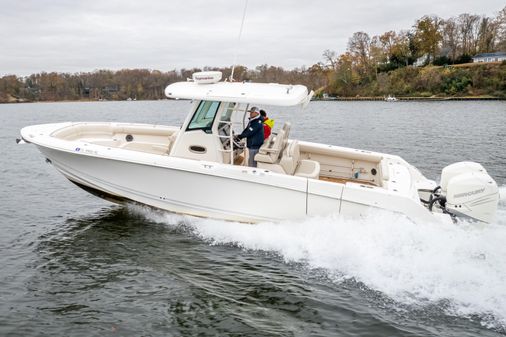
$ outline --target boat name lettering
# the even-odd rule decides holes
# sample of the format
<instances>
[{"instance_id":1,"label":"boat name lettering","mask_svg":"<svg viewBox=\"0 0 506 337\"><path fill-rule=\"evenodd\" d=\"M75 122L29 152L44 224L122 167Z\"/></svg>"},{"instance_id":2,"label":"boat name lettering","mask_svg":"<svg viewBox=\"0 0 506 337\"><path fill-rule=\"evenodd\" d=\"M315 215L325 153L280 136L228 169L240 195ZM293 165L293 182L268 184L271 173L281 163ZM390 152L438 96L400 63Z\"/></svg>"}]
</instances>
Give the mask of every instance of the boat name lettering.
<instances>
[{"instance_id":1,"label":"boat name lettering","mask_svg":"<svg viewBox=\"0 0 506 337\"><path fill-rule=\"evenodd\" d=\"M80 150L79 146L78 148L77 146L75 149L76 152L79 152Z\"/></svg>"},{"instance_id":2,"label":"boat name lettering","mask_svg":"<svg viewBox=\"0 0 506 337\"><path fill-rule=\"evenodd\" d=\"M483 189L480 189L468 192L457 194L454 195L454 198L458 198L470 196L481 193L485 191L485 188L481 188Z\"/></svg>"}]
</instances>

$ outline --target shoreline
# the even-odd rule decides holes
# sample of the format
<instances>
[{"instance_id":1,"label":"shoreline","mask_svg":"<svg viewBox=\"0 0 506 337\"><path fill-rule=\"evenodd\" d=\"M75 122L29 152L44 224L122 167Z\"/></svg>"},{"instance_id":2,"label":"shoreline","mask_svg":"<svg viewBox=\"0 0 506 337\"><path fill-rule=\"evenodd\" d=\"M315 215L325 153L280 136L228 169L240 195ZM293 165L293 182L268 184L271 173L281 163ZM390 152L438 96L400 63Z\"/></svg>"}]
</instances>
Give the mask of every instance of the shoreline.
<instances>
[{"instance_id":1,"label":"shoreline","mask_svg":"<svg viewBox=\"0 0 506 337\"><path fill-rule=\"evenodd\" d=\"M388 102L405 101L506 101L506 98L493 97L487 96L464 96L462 97L395 97L396 100ZM322 98L312 99L315 101L387 101L385 97L331 97L327 98Z\"/></svg>"},{"instance_id":2,"label":"shoreline","mask_svg":"<svg viewBox=\"0 0 506 337\"><path fill-rule=\"evenodd\" d=\"M127 100L121 100L105 99L101 100L91 99L64 100L51 100L31 101L24 100L6 101L0 101L0 104L22 104L45 103L79 103L102 102L126 102L149 101L154 101L173 100L171 99L166 98L162 99L147 99L143 100L141 99L129 101Z\"/></svg>"},{"instance_id":3,"label":"shoreline","mask_svg":"<svg viewBox=\"0 0 506 337\"><path fill-rule=\"evenodd\" d=\"M492 97L487 96L483 97L479 96L466 96L462 97L396 97L396 101L388 101L388 102L411 101L506 101L506 98ZM138 100L134 101L120 100L93 100L89 99L69 100L41 101L20 101L0 102L0 104L14 104L47 103L70 103L93 102L126 102L149 101L172 100L166 98L164 99ZM386 101L385 97L330 97L328 98L313 98L312 101Z\"/></svg>"}]
</instances>

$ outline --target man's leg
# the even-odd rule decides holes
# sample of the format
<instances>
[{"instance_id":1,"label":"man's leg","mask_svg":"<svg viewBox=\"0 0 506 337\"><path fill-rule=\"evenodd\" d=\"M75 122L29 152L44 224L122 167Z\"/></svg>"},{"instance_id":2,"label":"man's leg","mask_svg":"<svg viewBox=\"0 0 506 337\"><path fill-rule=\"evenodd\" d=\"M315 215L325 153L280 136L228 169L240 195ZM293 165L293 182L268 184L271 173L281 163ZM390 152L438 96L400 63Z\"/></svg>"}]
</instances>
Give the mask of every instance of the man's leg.
<instances>
[{"instance_id":1,"label":"man's leg","mask_svg":"<svg viewBox=\"0 0 506 337\"><path fill-rule=\"evenodd\" d=\"M254 159L255 155L259 152L259 149L250 149L252 148L248 149L249 154L248 159L248 166L253 167L257 167L257 163Z\"/></svg>"}]
</instances>

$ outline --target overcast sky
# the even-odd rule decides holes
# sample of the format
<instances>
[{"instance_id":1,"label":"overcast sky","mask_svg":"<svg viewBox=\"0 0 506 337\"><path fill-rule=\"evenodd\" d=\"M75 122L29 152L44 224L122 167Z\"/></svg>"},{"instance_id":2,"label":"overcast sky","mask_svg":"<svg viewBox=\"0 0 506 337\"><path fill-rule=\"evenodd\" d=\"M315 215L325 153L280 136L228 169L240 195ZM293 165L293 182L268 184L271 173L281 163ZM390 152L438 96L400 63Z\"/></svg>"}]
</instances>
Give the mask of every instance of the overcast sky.
<instances>
[{"instance_id":1,"label":"overcast sky","mask_svg":"<svg viewBox=\"0 0 506 337\"><path fill-rule=\"evenodd\" d=\"M0 75L10 74L25 75L41 71L76 72L100 69L144 68L166 71L174 69L209 66L229 66L233 63L245 0L90 0L84 1L62 0L0 0ZM354 32L365 31L371 36L391 30L409 29L417 19L426 14L435 14L444 18L466 13L494 16L505 4L504 0L363 0L343 1L321 0L304 1L294 0L249 0L242 37L238 47L238 63L251 68L264 63L290 68L308 66L322 60L323 50L330 49L340 53L345 51L348 39Z\"/></svg>"}]
</instances>

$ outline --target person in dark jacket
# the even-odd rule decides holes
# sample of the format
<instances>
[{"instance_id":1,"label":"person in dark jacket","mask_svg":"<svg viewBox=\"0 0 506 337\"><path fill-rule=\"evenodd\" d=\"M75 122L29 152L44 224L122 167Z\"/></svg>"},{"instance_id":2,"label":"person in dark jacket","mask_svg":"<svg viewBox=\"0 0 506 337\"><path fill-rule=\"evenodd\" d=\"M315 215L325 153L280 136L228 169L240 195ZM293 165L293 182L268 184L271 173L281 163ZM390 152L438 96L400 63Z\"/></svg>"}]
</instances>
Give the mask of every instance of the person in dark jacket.
<instances>
[{"instance_id":1,"label":"person in dark jacket","mask_svg":"<svg viewBox=\"0 0 506 337\"><path fill-rule=\"evenodd\" d=\"M247 138L247 142L246 144L249 153L248 158L248 166L253 167L257 167L257 162L253 159L258 152L264 141L264 133L263 120L261 116L257 107L252 107L249 111L249 122L247 126L238 137L240 139Z\"/></svg>"}]
</instances>

